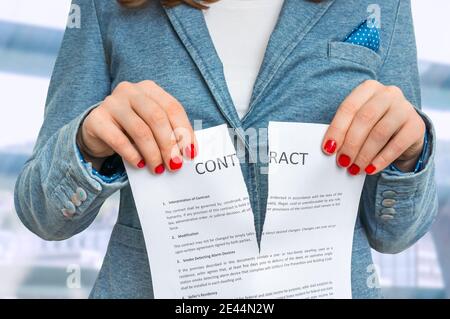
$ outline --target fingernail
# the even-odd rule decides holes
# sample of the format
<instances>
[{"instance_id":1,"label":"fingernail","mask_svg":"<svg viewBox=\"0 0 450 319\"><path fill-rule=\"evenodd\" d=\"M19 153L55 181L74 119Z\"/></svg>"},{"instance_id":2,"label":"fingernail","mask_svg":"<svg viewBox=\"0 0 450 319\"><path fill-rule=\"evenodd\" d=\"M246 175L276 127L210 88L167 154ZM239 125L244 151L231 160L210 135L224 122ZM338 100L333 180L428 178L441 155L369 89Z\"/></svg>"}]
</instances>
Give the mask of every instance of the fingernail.
<instances>
[{"instance_id":1,"label":"fingernail","mask_svg":"<svg viewBox=\"0 0 450 319\"><path fill-rule=\"evenodd\" d=\"M170 160L169 165L171 170L177 170L181 168L183 164L182 159L180 157L176 156Z\"/></svg>"},{"instance_id":2,"label":"fingernail","mask_svg":"<svg viewBox=\"0 0 450 319\"><path fill-rule=\"evenodd\" d=\"M353 164L348 168L348 172L352 175L357 175L360 171L360 167L358 166L359 165Z\"/></svg>"},{"instance_id":3,"label":"fingernail","mask_svg":"<svg viewBox=\"0 0 450 319\"><path fill-rule=\"evenodd\" d=\"M350 157L344 154L341 154L338 159L338 162L340 166L345 167L349 166L351 161Z\"/></svg>"},{"instance_id":4,"label":"fingernail","mask_svg":"<svg viewBox=\"0 0 450 319\"><path fill-rule=\"evenodd\" d=\"M137 165L137 167L142 169L143 168L144 168L146 164L144 160L141 160Z\"/></svg>"},{"instance_id":5,"label":"fingernail","mask_svg":"<svg viewBox=\"0 0 450 319\"><path fill-rule=\"evenodd\" d=\"M196 155L195 150L195 146L194 144L190 144L190 146L187 146L185 149L185 156L191 159L195 159L194 158Z\"/></svg>"},{"instance_id":6,"label":"fingernail","mask_svg":"<svg viewBox=\"0 0 450 319\"><path fill-rule=\"evenodd\" d=\"M333 154L335 152L337 145L336 141L332 140L327 140L324 146L324 150L329 154Z\"/></svg>"},{"instance_id":7,"label":"fingernail","mask_svg":"<svg viewBox=\"0 0 450 319\"><path fill-rule=\"evenodd\" d=\"M161 164L155 168L155 174L159 174L158 175L162 174L165 170L165 168L163 164Z\"/></svg>"},{"instance_id":8,"label":"fingernail","mask_svg":"<svg viewBox=\"0 0 450 319\"><path fill-rule=\"evenodd\" d=\"M365 169L365 171L367 174L371 174L375 172L376 171L376 167L372 164L368 165Z\"/></svg>"}]
</instances>

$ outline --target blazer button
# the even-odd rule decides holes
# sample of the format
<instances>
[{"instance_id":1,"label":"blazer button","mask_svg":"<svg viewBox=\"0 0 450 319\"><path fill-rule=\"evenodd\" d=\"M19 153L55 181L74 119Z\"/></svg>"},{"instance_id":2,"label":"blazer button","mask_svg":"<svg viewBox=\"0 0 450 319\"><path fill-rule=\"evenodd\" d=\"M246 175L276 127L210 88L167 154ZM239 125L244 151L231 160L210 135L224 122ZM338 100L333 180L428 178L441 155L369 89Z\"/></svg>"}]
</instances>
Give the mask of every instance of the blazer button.
<instances>
[{"instance_id":1,"label":"blazer button","mask_svg":"<svg viewBox=\"0 0 450 319\"><path fill-rule=\"evenodd\" d=\"M389 199L394 199L396 197L397 193L395 191L391 190L387 190L382 193L383 197Z\"/></svg>"},{"instance_id":2,"label":"blazer button","mask_svg":"<svg viewBox=\"0 0 450 319\"><path fill-rule=\"evenodd\" d=\"M78 197L77 193L74 193L71 197L71 201L74 205L78 207L79 206L81 205L81 202L79 198Z\"/></svg>"},{"instance_id":3,"label":"blazer button","mask_svg":"<svg viewBox=\"0 0 450 319\"><path fill-rule=\"evenodd\" d=\"M68 210L70 212L71 212L75 213L76 209L75 205L70 201L67 201L64 208Z\"/></svg>"},{"instance_id":4,"label":"blazer button","mask_svg":"<svg viewBox=\"0 0 450 319\"><path fill-rule=\"evenodd\" d=\"M390 208L394 206L396 202L396 200L394 199L387 198L389 199L384 199L382 202L382 206L385 207Z\"/></svg>"},{"instance_id":5,"label":"blazer button","mask_svg":"<svg viewBox=\"0 0 450 319\"><path fill-rule=\"evenodd\" d=\"M389 220L395 219L394 218L394 216L386 214L385 215L381 215L380 218L386 221Z\"/></svg>"},{"instance_id":6,"label":"blazer button","mask_svg":"<svg viewBox=\"0 0 450 319\"><path fill-rule=\"evenodd\" d=\"M73 218L73 217L75 214L76 213L72 211L65 208L64 207L61 211L64 217L69 218Z\"/></svg>"},{"instance_id":7,"label":"blazer button","mask_svg":"<svg viewBox=\"0 0 450 319\"><path fill-rule=\"evenodd\" d=\"M396 212L394 208L385 208L381 210L381 214L386 215L392 215L392 216L396 214Z\"/></svg>"},{"instance_id":8,"label":"blazer button","mask_svg":"<svg viewBox=\"0 0 450 319\"><path fill-rule=\"evenodd\" d=\"M82 202L86 201L87 197L87 193L86 192L83 188L79 187L76 189L76 193L77 195L79 200Z\"/></svg>"},{"instance_id":9,"label":"blazer button","mask_svg":"<svg viewBox=\"0 0 450 319\"><path fill-rule=\"evenodd\" d=\"M73 203L69 201L67 201L65 206L61 211L64 217L65 216L67 218L71 218L75 215L76 211L76 209Z\"/></svg>"}]
</instances>

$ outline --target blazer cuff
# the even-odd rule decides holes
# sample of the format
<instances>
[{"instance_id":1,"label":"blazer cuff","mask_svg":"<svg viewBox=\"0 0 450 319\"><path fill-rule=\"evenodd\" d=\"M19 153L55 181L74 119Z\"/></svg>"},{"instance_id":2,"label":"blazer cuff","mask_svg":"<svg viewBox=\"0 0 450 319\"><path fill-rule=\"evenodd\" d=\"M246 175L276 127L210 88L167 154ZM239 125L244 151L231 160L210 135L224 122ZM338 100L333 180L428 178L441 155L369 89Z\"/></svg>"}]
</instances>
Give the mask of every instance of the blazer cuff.
<instances>
[{"instance_id":1,"label":"blazer cuff","mask_svg":"<svg viewBox=\"0 0 450 319\"><path fill-rule=\"evenodd\" d=\"M84 211L88 210L99 199L101 203L115 192L128 184L128 179L126 173L113 181L105 181L93 171L91 163L83 164L79 157L79 152L76 140L76 136L79 128L84 119L91 110L98 106L98 103L89 108L83 113L62 128L59 135L59 141L60 145L67 145L65 151L59 153L60 159L61 178L51 195L51 202L59 206L61 212L65 218L74 219L81 218Z\"/></svg>"},{"instance_id":2,"label":"blazer cuff","mask_svg":"<svg viewBox=\"0 0 450 319\"><path fill-rule=\"evenodd\" d=\"M126 174L125 170L121 169L118 167L112 167L112 170L115 172L110 175L105 175L101 173L94 168L93 167L91 162L86 161L81 152L79 149L78 144L76 147L77 154L80 161L87 170L91 171L93 175L99 178L104 182L107 183L111 183L115 182Z\"/></svg>"},{"instance_id":3,"label":"blazer cuff","mask_svg":"<svg viewBox=\"0 0 450 319\"><path fill-rule=\"evenodd\" d=\"M428 141L429 145L422 170L416 173L406 173L398 172L387 169L380 173L376 186L376 193L374 206L375 210L375 218L371 224L371 228L375 232L376 246L380 251L394 253L404 250L418 240L428 229L434 218L436 213L434 181L434 159L436 148L436 138L433 126L429 118L423 113L419 111L427 126Z\"/></svg>"}]
</instances>

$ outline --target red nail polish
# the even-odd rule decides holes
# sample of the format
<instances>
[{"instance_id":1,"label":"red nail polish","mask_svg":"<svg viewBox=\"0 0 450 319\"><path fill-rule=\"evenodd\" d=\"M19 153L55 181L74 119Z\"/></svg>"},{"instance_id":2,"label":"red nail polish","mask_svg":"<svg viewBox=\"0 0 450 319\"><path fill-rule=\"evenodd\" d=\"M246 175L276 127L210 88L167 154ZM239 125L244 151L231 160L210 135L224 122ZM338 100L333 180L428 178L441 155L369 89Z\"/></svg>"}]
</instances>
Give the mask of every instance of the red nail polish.
<instances>
[{"instance_id":1,"label":"red nail polish","mask_svg":"<svg viewBox=\"0 0 450 319\"><path fill-rule=\"evenodd\" d=\"M341 154L338 159L339 166L340 164L342 167L346 167L350 165L351 161L350 157L344 154Z\"/></svg>"},{"instance_id":2,"label":"red nail polish","mask_svg":"<svg viewBox=\"0 0 450 319\"><path fill-rule=\"evenodd\" d=\"M162 174L165 170L165 168L163 164L161 164L155 168L155 174L159 174L158 175Z\"/></svg>"},{"instance_id":3,"label":"red nail polish","mask_svg":"<svg viewBox=\"0 0 450 319\"><path fill-rule=\"evenodd\" d=\"M333 154L335 152L337 145L336 141L332 140L327 140L324 146L324 150L329 154Z\"/></svg>"},{"instance_id":4,"label":"red nail polish","mask_svg":"<svg viewBox=\"0 0 450 319\"><path fill-rule=\"evenodd\" d=\"M146 164L144 160L141 160L137 165L137 167L142 169L143 168L144 168Z\"/></svg>"},{"instance_id":5,"label":"red nail polish","mask_svg":"<svg viewBox=\"0 0 450 319\"><path fill-rule=\"evenodd\" d=\"M171 170L177 170L181 168L183 164L182 159L179 157L175 157L170 160L169 165Z\"/></svg>"},{"instance_id":6,"label":"red nail polish","mask_svg":"<svg viewBox=\"0 0 450 319\"><path fill-rule=\"evenodd\" d=\"M375 172L376 171L376 167L372 164L368 165L365 169L365 172L370 175L371 174Z\"/></svg>"},{"instance_id":7,"label":"red nail polish","mask_svg":"<svg viewBox=\"0 0 450 319\"><path fill-rule=\"evenodd\" d=\"M359 165L353 164L348 168L348 172L352 175L357 175L360 171L360 167L358 166Z\"/></svg>"},{"instance_id":8,"label":"red nail polish","mask_svg":"<svg viewBox=\"0 0 450 319\"><path fill-rule=\"evenodd\" d=\"M185 153L186 157L191 158L189 159L194 159L195 155L196 155L195 152L195 146L196 145L192 144L191 145L186 147L185 149Z\"/></svg>"}]
</instances>

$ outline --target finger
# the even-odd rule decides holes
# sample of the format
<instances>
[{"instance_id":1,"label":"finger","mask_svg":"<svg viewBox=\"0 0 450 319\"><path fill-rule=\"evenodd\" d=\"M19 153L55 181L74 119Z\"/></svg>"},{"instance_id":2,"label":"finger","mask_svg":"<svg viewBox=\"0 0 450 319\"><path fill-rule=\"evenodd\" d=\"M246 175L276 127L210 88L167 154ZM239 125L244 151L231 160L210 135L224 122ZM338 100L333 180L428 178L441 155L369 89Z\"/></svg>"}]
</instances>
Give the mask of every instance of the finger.
<instances>
[{"instance_id":1,"label":"finger","mask_svg":"<svg viewBox=\"0 0 450 319\"><path fill-rule=\"evenodd\" d=\"M322 147L325 153L329 155L334 154L335 151L339 150L343 143L346 134L356 113L382 86L381 84L376 81L369 80L364 82L352 91L344 100L339 107L324 137Z\"/></svg>"},{"instance_id":2,"label":"finger","mask_svg":"<svg viewBox=\"0 0 450 319\"><path fill-rule=\"evenodd\" d=\"M390 90L385 89L379 91L368 100L360 109L356 114L347 132L342 146L337 155L337 164L343 167L346 167L352 164L349 168L349 173L356 176L360 171L361 166L356 163L356 159L367 139L370 133L384 115L389 114L386 121L397 129L401 127L407 118L403 112L405 108L397 106L391 111L394 105L398 105L402 106L401 101L397 96L392 94ZM390 132L383 132L383 126L379 126L382 136ZM364 153L360 157L360 162L364 162L368 159L363 157ZM391 131L391 135L395 133ZM384 147L384 144L379 146Z\"/></svg>"},{"instance_id":3,"label":"finger","mask_svg":"<svg viewBox=\"0 0 450 319\"><path fill-rule=\"evenodd\" d=\"M151 171L156 174L162 174L165 170L160 150L151 130L148 126L133 110L123 108L124 112L119 115L115 120L125 131L135 144ZM128 112L124 111L128 110Z\"/></svg>"},{"instance_id":4,"label":"finger","mask_svg":"<svg viewBox=\"0 0 450 319\"><path fill-rule=\"evenodd\" d=\"M166 112L174 132L181 151L186 158L193 159L198 153L198 144L195 137L194 131L184 108L175 98L158 85L151 81L145 81L138 83L138 85L146 95L159 104Z\"/></svg>"},{"instance_id":5,"label":"finger","mask_svg":"<svg viewBox=\"0 0 450 319\"><path fill-rule=\"evenodd\" d=\"M143 94L138 94L129 96L132 108L136 113L146 124L150 130L154 139L158 146L161 155L166 167L172 171L176 171L182 167L182 156L175 135L168 117L165 111L154 101Z\"/></svg>"},{"instance_id":6,"label":"finger","mask_svg":"<svg viewBox=\"0 0 450 319\"><path fill-rule=\"evenodd\" d=\"M108 119L100 120L97 121L96 125L93 129L93 134L105 143L111 148L133 167L143 168L145 165L144 159L137 149L136 149L128 138L117 125L113 122L112 117Z\"/></svg>"},{"instance_id":7,"label":"finger","mask_svg":"<svg viewBox=\"0 0 450 319\"><path fill-rule=\"evenodd\" d=\"M372 129L388 110L390 107L392 102L389 95L383 92L374 95L361 107L355 115L346 134L342 145L337 154L337 162L339 165L344 167L353 162L367 138ZM355 166L353 171L356 171Z\"/></svg>"},{"instance_id":8,"label":"finger","mask_svg":"<svg viewBox=\"0 0 450 319\"><path fill-rule=\"evenodd\" d=\"M398 158L420 138L420 134L416 126L414 121L408 121L375 158L371 164L377 168L373 173L374 174L384 169Z\"/></svg>"},{"instance_id":9,"label":"finger","mask_svg":"<svg viewBox=\"0 0 450 319\"><path fill-rule=\"evenodd\" d=\"M377 169L373 162L374 159L379 153L388 143L395 134L404 126L408 119L408 110L404 107L391 107L382 119L373 127L353 163L354 167L349 171L354 173L360 169L364 169L366 173L371 174Z\"/></svg>"}]
</instances>

